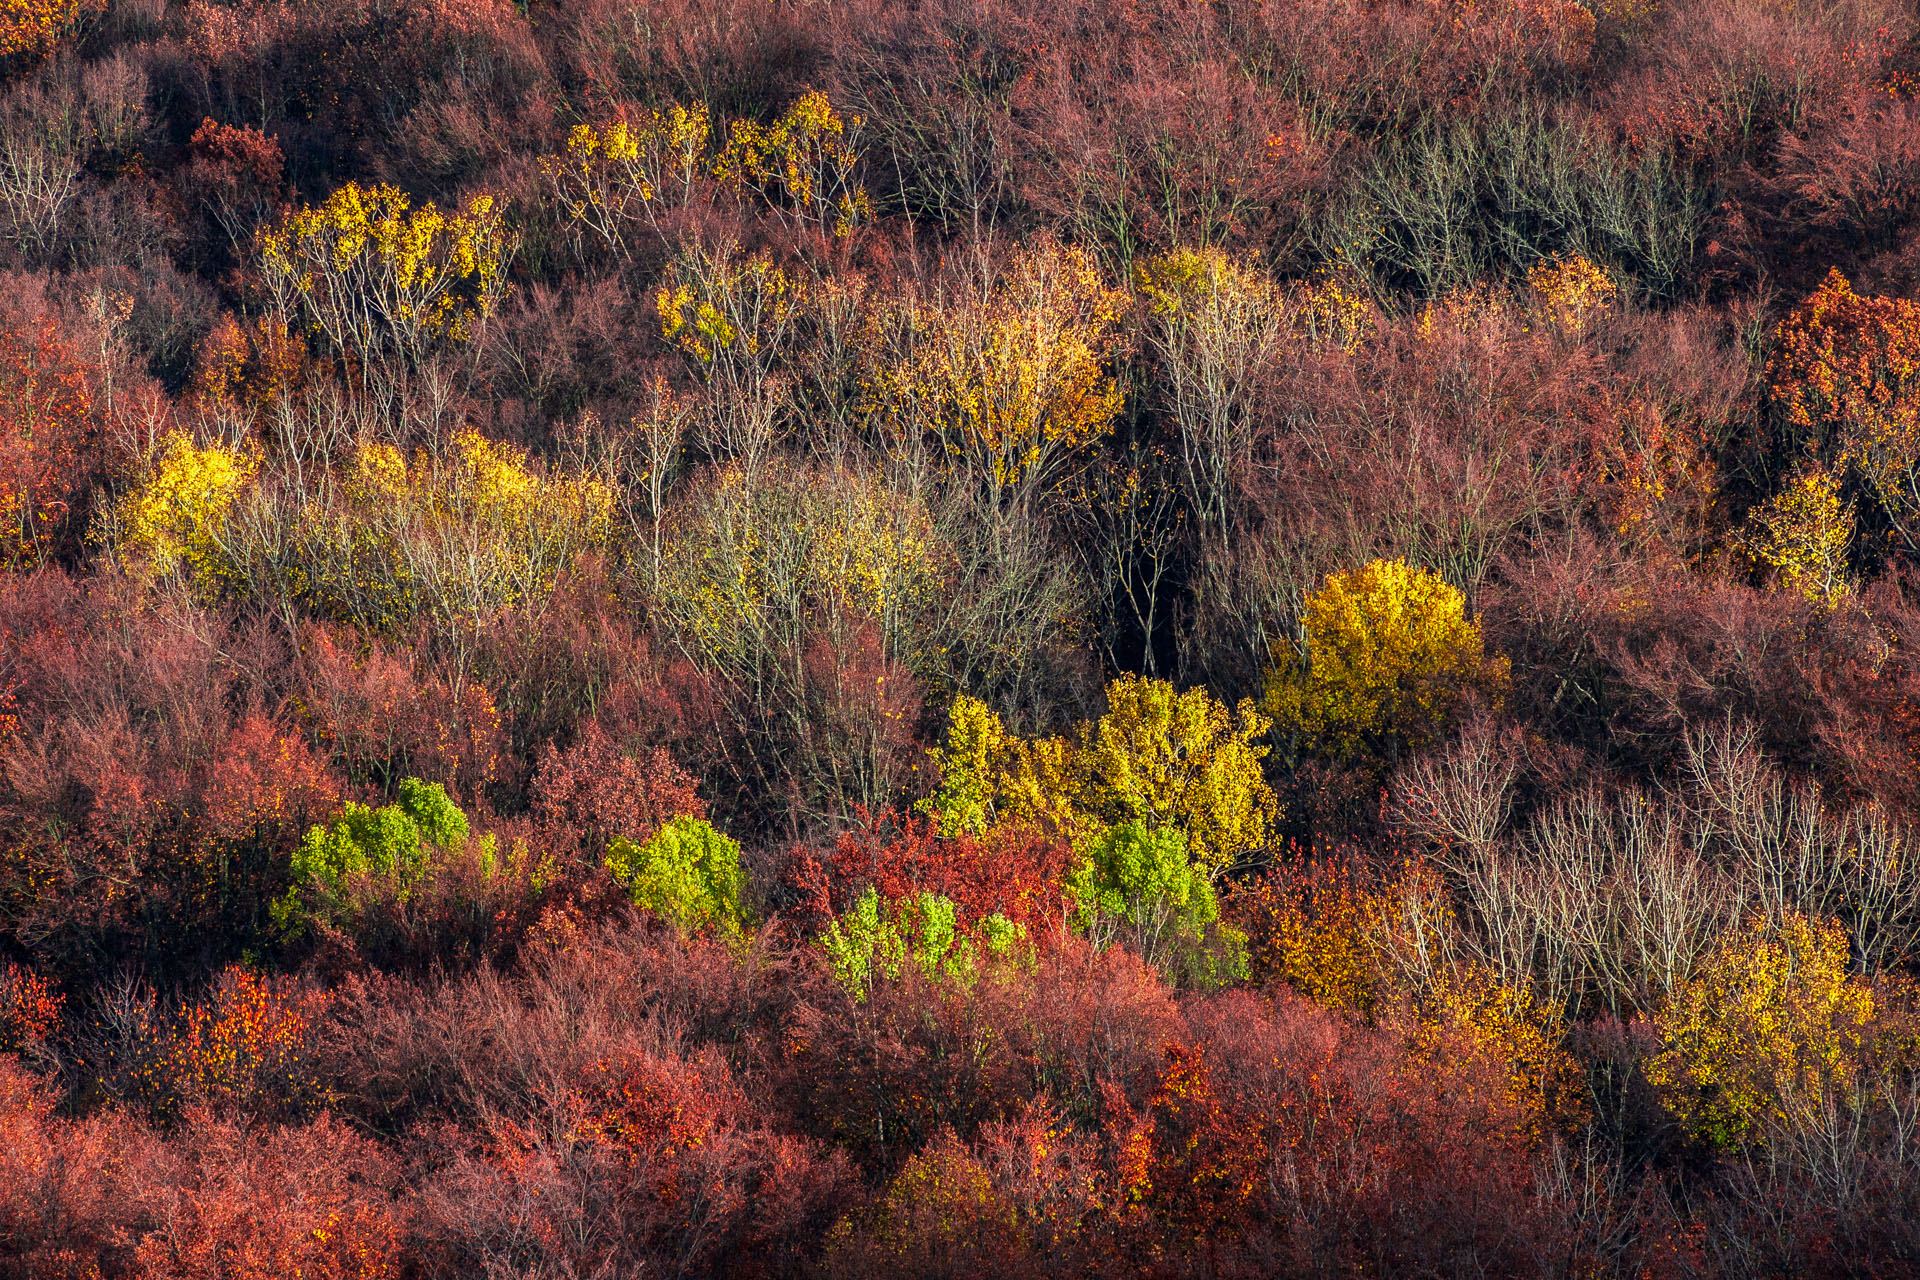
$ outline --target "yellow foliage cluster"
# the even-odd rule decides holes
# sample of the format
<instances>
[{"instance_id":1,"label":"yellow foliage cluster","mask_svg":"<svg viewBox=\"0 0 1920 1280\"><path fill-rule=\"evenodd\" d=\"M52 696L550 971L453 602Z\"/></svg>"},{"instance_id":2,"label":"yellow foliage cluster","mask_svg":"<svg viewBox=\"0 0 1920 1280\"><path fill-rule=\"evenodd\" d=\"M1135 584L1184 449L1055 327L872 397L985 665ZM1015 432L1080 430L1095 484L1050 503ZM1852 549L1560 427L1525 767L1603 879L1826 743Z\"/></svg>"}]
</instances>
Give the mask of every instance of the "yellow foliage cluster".
<instances>
[{"instance_id":1,"label":"yellow foliage cluster","mask_svg":"<svg viewBox=\"0 0 1920 1280\"><path fill-rule=\"evenodd\" d=\"M1167 682L1128 674L1108 685L1108 711L1069 737L1024 739L1007 731L999 717L980 701L962 695L952 706L945 744L931 752L942 773L942 787L929 803L946 833L980 832L1005 823L1036 822L1062 834L1084 850L1115 824L1127 822L1182 830L1194 861L1213 874L1266 849L1279 808L1259 765L1268 748L1254 744L1270 726L1248 701L1233 712L1200 687L1179 693Z\"/></svg>"},{"instance_id":2,"label":"yellow foliage cluster","mask_svg":"<svg viewBox=\"0 0 1920 1280\"><path fill-rule=\"evenodd\" d=\"M809 91L769 125L738 118L728 123L724 145L713 149L714 125L704 104L670 106L633 125L621 120L579 124L570 132L565 153L540 157L540 169L567 219L599 236L617 252L625 253L627 227L643 219L657 232L663 211L688 203L708 179L729 190L758 193L774 210L842 238L872 215L871 198L854 176L860 158L856 143L862 118L841 118L821 92Z\"/></svg>"},{"instance_id":3,"label":"yellow foliage cluster","mask_svg":"<svg viewBox=\"0 0 1920 1280\"><path fill-rule=\"evenodd\" d=\"M860 158L854 142L864 121L857 115L843 121L822 92L806 92L774 123L764 126L741 119L730 124L727 143L713 164L714 177L724 184L758 190L776 207L782 199L798 218L843 237L872 215L869 194L852 177Z\"/></svg>"},{"instance_id":4,"label":"yellow foliage cluster","mask_svg":"<svg viewBox=\"0 0 1920 1280\"><path fill-rule=\"evenodd\" d=\"M117 509L119 550L129 563L159 577L182 571L195 578L216 574L224 556L226 516L259 467L256 456L216 444L199 447L183 432L175 432L164 442L151 478L124 498Z\"/></svg>"},{"instance_id":5,"label":"yellow foliage cluster","mask_svg":"<svg viewBox=\"0 0 1920 1280\"><path fill-rule=\"evenodd\" d=\"M1695 979L1671 997L1654 1019L1663 1050L1647 1064L1647 1077L1665 1096L1666 1104L1696 1136L1726 1148L1740 1144L1767 1120L1783 1116L1789 1096L1849 1085L1859 1066L1876 1010L1873 990L1850 975L1850 948L1845 930L1837 923L1790 915L1776 926L1758 917L1743 930L1728 937L1702 965Z\"/></svg>"},{"instance_id":6,"label":"yellow foliage cluster","mask_svg":"<svg viewBox=\"0 0 1920 1280\"><path fill-rule=\"evenodd\" d=\"M1592 315L1610 308L1617 300L1618 288L1608 274L1583 256L1575 255L1540 260L1527 274L1528 284L1559 326L1570 331L1580 329Z\"/></svg>"},{"instance_id":7,"label":"yellow foliage cluster","mask_svg":"<svg viewBox=\"0 0 1920 1280\"><path fill-rule=\"evenodd\" d=\"M1524 979L1512 984L1459 954L1459 922L1446 887L1431 866L1411 860L1387 875L1368 874L1346 861L1332 860L1286 866L1239 890L1230 902L1230 914L1248 926L1251 969L1256 978L1280 979L1317 1003L1342 1013L1405 1022L1414 1052L1442 1060L1463 1053L1505 1065L1504 1092L1524 1112L1536 1137L1543 1135L1548 1115L1565 1112L1582 1090L1578 1066L1563 1046L1564 1020Z\"/></svg>"},{"instance_id":8,"label":"yellow foliage cluster","mask_svg":"<svg viewBox=\"0 0 1920 1280\"><path fill-rule=\"evenodd\" d=\"M765 255L742 258L721 254L682 257L655 296L663 337L708 370L723 357L748 362L762 355L764 347L790 324L805 297L803 288Z\"/></svg>"},{"instance_id":9,"label":"yellow foliage cluster","mask_svg":"<svg viewBox=\"0 0 1920 1280\"><path fill-rule=\"evenodd\" d=\"M1248 922L1250 971L1256 980L1281 980L1322 1006L1339 1012L1369 1016L1393 993L1393 977L1381 934L1393 913L1389 901L1346 866L1330 862L1284 867L1237 891L1231 905L1235 918Z\"/></svg>"},{"instance_id":10,"label":"yellow foliage cluster","mask_svg":"<svg viewBox=\"0 0 1920 1280\"><path fill-rule=\"evenodd\" d=\"M1282 732L1294 736L1307 750L1336 759L1392 759L1404 749L1417 748L1443 734L1471 693L1497 694L1507 677L1505 660L1487 658L1480 628L1466 616L1464 596L1437 576L1399 560L1376 560L1357 570L1331 574L1322 588L1308 597L1304 621L1305 650L1302 656L1287 655L1269 674L1263 708Z\"/></svg>"},{"instance_id":11,"label":"yellow foliage cluster","mask_svg":"<svg viewBox=\"0 0 1920 1280\"><path fill-rule=\"evenodd\" d=\"M1257 324L1303 337L1309 344L1336 348L1353 354L1374 330L1375 312L1371 302L1336 275L1283 289L1265 271L1214 248L1179 249L1140 261L1134 268L1134 286L1150 315L1164 319L1178 318L1190 326L1230 331L1243 324Z\"/></svg>"},{"instance_id":12,"label":"yellow foliage cluster","mask_svg":"<svg viewBox=\"0 0 1920 1280\"><path fill-rule=\"evenodd\" d=\"M389 184L367 188L352 182L335 191L322 205L299 208L261 236L260 257L265 282L286 314L299 310L335 350L369 360L391 348L416 361L434 339L466 342L479 322L491 317L507 292L505 269L513 244L494 196L477 194L458 212L444 212L431 203L414 210L407 195Z\"/></svg>"},{"instance_id":13,"label":"yellow foliage cluster","mask_svg":"<svg viewBox=\"0 0 1920 1280\"><path fill-rule=\"evenodd\" d=\"M1238 300L1259 301L1277 300L1278 290L1271 278L1262 270L1242 262L1215 248L1179 249L1137 261L1133 270L1134 287L1152 315L1170 316Z\"/></svg>"},{"instance_id":14,"label":"yellow foliage cluster","mask_svg":"<svg viewBox=\"0 0 1920 1280\"><path fill-rule=\"evenodd\" d=\"M1122 341L1118 322L1126 296L1105 286L1091 258L1081 250L1044 241L1021 252L1001 281L978 297L915 307L907 320L908 335L899 354L870 373L867 388L880 413L897 431L930 434L997 487L1047 480L1058 457L1109 432L1123 398L1107 365Z\"/></svg>"},{"instance_id":15,"label":"yellow foliage cluster","mask_svg":"<svg viewBox=\"0 0 1920 1280\"><path fill-rule=\"evenodd\" d=\"M1434 341L1446 334L1472 332L1487 324L1506 321L1509 313L1508 301L1489 285L1482 284L1453 290L1423 307L1414 326L1414 333L1424 341Z\"/></svg>"},{"instance_id":16,"label":"yellow foliage cluster","mask_svg":"<svg viewBox=\"0 0 1920 1280\"><path fill-rule=\"evenodd\" d=\"M181 435L170 440L151 479L122 501L119 524L121 554L150 573L183 572L205 596L269 598L383 630L398 627L422 612L445 622L514 607L550 592L559 573L583 550L606 545L611 533L612 491L596 478L543 477L529 470L522 453L464 431L443 455L407 459L390 444L362 443L339 470L308 491L296 490L281 475L261 475L258 457L216 445L198 448Z\"/></svg>"},{"instance_id":17,"label":"yellow foliage cluster","mask_svg":"<svg viewBox=\"0 0 1920 1280\"><path fill-rule=\"evenodd\" d=\"M1375 329L1375 310L1370 300L1337 277L1331 276L1318 282L1301 287L1293 300L1295 327L1311 341L1337 348L1349 354L1356 353Z\"/></svg>"},{"instance_id":18,"label":"yellow foliage cluster","mask_svg":"<svg viewBox=\"0 0 1920 1280\"><path fill-rule=\"evenodd\" d=\"M1458 1055L1463 1039L1475 1052L1506 1063L1506 1095L1521 1107L1533 1139L1544 1139L1551 1115L1566 1120L1585 1086L1578 1063L1564 1046L1565 1025L1558 1012L1539 1003L1530 992L1503 985L1472 966L1443 969L1439 980L1424 992L1419 1006L1428 1035L1415 1037L1416 1048L1422 1044L1438 1058Z\"/></svg>"},{"instance_id":19,"label":"yellow foliage cluster","mask_svg":"<svg viewBox=\"0 0 1920 1280\"><path fill-rule=\"evenodd\" d=\"M303 520L330 527L333 535L313 542L324 550L299 577L301 591L319 611L351 617L376 628L395 627L423 611L444 621L482 615L546 597L565 568L582 552L606 546L612 531L613 494L608 484L589 476L542 476L529 468L524 453L468 430L457 435L447 456L419 455L409 463L391 445L367 444L355 450L342 490L344 501L305 509Z\"/></svg>"},{"instance_id":20,"label":"yellow foliage cluster","mask_svg":"<svg viewBox=\"0 0 1920 1280\"><path fill-rule=\"evenodd\" d=\"M1852 502L1842 502L1836 478L1825 469L1812 466L1789 480L1781 491L1749 513L1749 527L1739 544L1756 563L1776 572L1784 585L1801 593L1806 599L1831 605L1848 591L1846 572L1855 514Z\"/></svg>"},{"instance_id":21,"label":"yellow foliage cluster","mask_svg":"<svg viewBox=\"0 0 1920 1280\"><path fill-rule=\"evenodd\" d=\"M81 12L80 0L0 0L0 60L34 60L45 57L73 26Z\"/></svg>"},{"instance_id":22,"label":"yellow foliage cluster","mask_svg":"<svg viewBox=\"0 0 1920 1280\"><path fill-rule=\"evenodd\" d=\"M705 105L696 103L693 107L674 105L664 112L656 111L635 126L619 119L597 126L581 122L569 132L565 154L541 156L539 166L567 219L601 236L614 250L624 252L626 227L637 219L644 219L657 230L661 210L686 204L705 171L712 125Z\"/></svg>"}]
</instances>

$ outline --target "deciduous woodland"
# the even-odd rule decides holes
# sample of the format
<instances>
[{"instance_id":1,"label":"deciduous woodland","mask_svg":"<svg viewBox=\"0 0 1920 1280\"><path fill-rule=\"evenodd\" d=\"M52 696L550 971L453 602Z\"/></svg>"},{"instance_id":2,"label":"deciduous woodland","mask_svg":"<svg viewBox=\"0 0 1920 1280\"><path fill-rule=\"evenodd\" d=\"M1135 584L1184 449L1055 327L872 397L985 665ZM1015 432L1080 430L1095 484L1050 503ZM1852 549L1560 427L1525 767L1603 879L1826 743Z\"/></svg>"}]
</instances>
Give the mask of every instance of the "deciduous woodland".
<instances>
[{"instance_id":1,"label":"deciduous woodland","mask_svg":"<svg viewBox=\"0 0 1920 1280\"><path fill-rule=\"evenodd\" d=\"M0 0L0 1280L1034 1277L1906 1277L1920 1269L1920 10L1896 0Z\"/></svg>"}]
</instances>

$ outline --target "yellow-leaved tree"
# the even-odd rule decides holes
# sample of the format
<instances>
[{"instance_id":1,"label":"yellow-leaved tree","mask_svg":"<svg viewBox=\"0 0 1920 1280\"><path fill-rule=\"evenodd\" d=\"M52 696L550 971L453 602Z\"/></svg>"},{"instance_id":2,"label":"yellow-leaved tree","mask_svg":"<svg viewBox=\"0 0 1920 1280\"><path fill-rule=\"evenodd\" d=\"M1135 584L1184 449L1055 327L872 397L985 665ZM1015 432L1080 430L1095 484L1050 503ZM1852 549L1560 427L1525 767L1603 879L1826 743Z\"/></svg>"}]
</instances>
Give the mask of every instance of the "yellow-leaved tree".
<instances>
[{"instance_id":1,"label":"yellow-leaved tree","mask_svg":"<svg viewBox=\"0 0 1920 1280\"><path fill-rule=\"evenodd\" d=\"M674 104L664 111L654 111L635 125L617 119L597 126L582 122L569 131L565 153L542 156L538 164L560 208L573 225L595 235L624 258L628 228L642 220L658 234L664 212L688 203L705 174L712 125L704 104L689 107Z\"/></svg>"},{"instance_id":2,"label":"yellow-leaved tree","mask_svg":"<svg viewBox=\"0 0 1920 1280\"><path fill-rule=\"evenodd\" d=\"M928 804L947 833L980 832L1004 823L1035 822L1060 833L1084 850L1121 822L1181 831L1193 860L1211 875L1266 849L1279 814L1276 799L1259 765L1268 748L1256 744L1271 726L1248 700L1232 710L1201 687L1179 692L1168 682L1128 674L1109 684L1107 713L1065 737L1025 739L1009 732L994 711L966 695L953 703L945 744L931 752L942 773L941 788Z\"/></svg>"},{"instance_id":3,"label":"yellow-leaved tree","mask_svg":"<svg viewBox=\"0 0 1920 1280\"><path fill-rule=\"evenodd\" d=\"M1790 479L1778 493L1749 512L1748 526L1737 545L1760 567L1774 572L1783 586L1801 593L1806 599L1832 605L1848 590L1847 568L1855 520L1854 503L1842 500L1836 478L1822 467L1808 467Z\"/></svg>"},{"instance_id":4,"label":"yellow-leaved tree","mask_svg":"<svg viewBox=\"0 0 1920 1280\"><path fill-rule=\"evenodd\" d=\"M1089 256L1078 249L1043 240L1019 253L1002 278L971 296L946 298L912 307L893 336L892 350L880 356L865 379L877 420L886 423L899 446L911 448L930 440L982 489L992 510L1004 514L1020 511L1058 478L1067 460L1111 429L1124 400L1109 367L1123 340L1118 320L1127 296L1106 286Z\"/></svg>"},{"instance_id":5,"label":"yellow-leaved tree","mask_svg":"<svg viewBox=\"0 0 1920 1280\"><path fill-rule=\"evenodd\" d=\"M399 188L347 183L320 205L292 210L279 225L261 234L261 274L282 318L303 317L335 354L357 360L365 379L389 359L398 359L406 369L420 366L435 342L466 343L493 314L507 293L506 266L515 242L494 196L474 195L457 211L444 211L430 203L417 209Z\"/></svg>"},{"instance_id":6,"label":"yellow-leaved tree","mask_svg":"<svg viewBox=\"0 0 1920 1280\"><path fill-rule=\"evenodd\" d=\"M170 439L147 482L131 492L117 508L118 550L128 562L150 573L184 573L202 597L244 600L290 618L302 614L350 620L375 630L393 631L420 617L444 628L543 599L579 553L605 546L611 534L613 494L609 486L594 476L548 475L534 468L522 452L464 431L441 451L407 457L391 445L363 441L337 468L296 476L263 470L255 456L218 445L197 447L183 435Z\"/></svg>"},{"instance_id":7,"label":"yellow-leaved tree","mask_svg":"<svg viewBox=\"0 0 1920 1280\"><path fill-rule=\"evenodd\" d=\"M717 190L760 201L775 215L810 230L843 238L872 216L871 198L857 178L861 116L840 116L823 93L809 90L769 124L740 118L727 122L721 147L712 146L717 131L705 105L672 105L630 123L621 119L577 124L569 133L565 153L542 155L538 164L558 207L574 227L598 237L618 255L626 256L628 229L641 222L660 235L664 213Z\"/></svg>"},{"instance_id":8,"label":"yellow-leaved tree","mask_svg":"<svg viewBox=\"0 0 1920 1280\"><path fill-rule=\"evenodd\" d=\"M1663 1048L1646 1066L1647 1077L1661 1092L1667 1106L1696 1137L1726 1149L1749 1141L1774 1120L1785 1119L1794 1099L1824 1096L1850 1085L1860 1066L1876 1007L1872 989L1850 974L1850 948L1845 930L1837 923L1790 914L1776 925L1758 916L1746 928L1728 936L1687 985L1672 995L1653 1020Z\"/></svg>"},{"instance_id":9,"label":"yellow-leaved tree","mask_svg":"<svg viewBox=\"0 0 1920 1280\"><path fill-rule=\"evenodd\" d=\"M1570 333L1584 329L1592 318L1610 309L1618 298L1618 287L1607 273L1581 254L1543 259L1528 271L1527 281L1538 303L1557 326Z\"/></svg>"},{"instance_id":10,"label":"yellow-leaved tree","mask_svg":"<svg viewBox=\"0 0 1920 1280\"><path fill-rule=\"evenodd\" d=\"M229 572L227 516L258 470L258 460L254 455L214 443L199 447L184 432L168 435L145 483L128 493L115 508L118 553L136 571L162 576L183 572L208 595L216 595Z\"/></svg>"},{"instance_id":11,"label":"yellow-leaved tree","mask_svg":"<svg viewBox=\"0 0 1920 1280\"><path fill-rule=\"evenodd\" d=\"M801 223L843 237L872 215L870 197L855 177L859 161L858 136L864 122L860 116L840 117L823 93L809 90L768 126L742 119L731 122L726 144L713 163L713 175L723 184L759 192L771 208Z\"/></svg>"},{"instance_id":12,"label":"yellow-leaved tree","mask_svg":"<svg viewBox=\"0 0 1920 1280\"><path fill-rule=\"evenodd\" d=\"M1400 560L1376 560L1354 571L1333 573L1306 601L1304 653L1285 655L1269 673L1263 708L1280 731L1310 753L1341 762L1389 762L1442 736L1472 696L1497 697L1507 680L1506 660L1487 657L1480 627L1466 616L1464 596L1436 575Z\"/></svg>"},{"instance_id":13,"label":"yellow-leaved tree","mask_svg":"<svg viewBox=\"0 0 1920 1280\"><path fill-rule=\"evenodd\" d=\"M0 68L11 62L17 65L36 62L50 54L58 43L74 26L83 10L80 0L0 0Z\"/></svg>"}]
</instances>

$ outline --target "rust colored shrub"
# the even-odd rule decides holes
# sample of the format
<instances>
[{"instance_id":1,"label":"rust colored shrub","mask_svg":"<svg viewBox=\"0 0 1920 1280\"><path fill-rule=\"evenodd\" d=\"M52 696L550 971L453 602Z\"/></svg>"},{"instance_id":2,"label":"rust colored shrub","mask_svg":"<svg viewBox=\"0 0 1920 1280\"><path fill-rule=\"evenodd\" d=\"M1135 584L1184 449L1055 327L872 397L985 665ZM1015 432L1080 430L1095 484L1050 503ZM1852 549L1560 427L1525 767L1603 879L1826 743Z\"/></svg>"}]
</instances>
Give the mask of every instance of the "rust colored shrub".
<instances>
[{"instance_id":1,"label":"rust colored shrub","mask_svg":"<svg viewBox=\"0 0 1920 1280\"><path fill-rule=\"evenodd\" d=\"M325 1115L306 1125L249 1129L231 1123L197 1120L152 1167L135 1169L127 1180L143 1221L127 1275L143 1280L278 1280L292 1275L330 1280L396 1280L405 1273L408 1208L394 1161L374 1143Z\"/></svg>"},{"instance_id":2,"label":"rust colored shrub","mask_svg":"<svg viewBox=\"0 0 1920 1280\"><path fill-rule=\"evenodd\" d=\"M142 1026L131 1092L159 1118L170 1122L197 1111L240 1121L299 1117L325 1101L325 1088L314 1067L315 1042L329 1002L325 994L292 979L262 977L236 966L222 972L207 995Z\"/></svg>"},{"instance_id":3,"label":"rust colored shrub","mask_svg":"<svg viewBox=\"0 0 1920 1280\"><path fill-rule=\"evenodd\" d=\"M284 888L285 858L306 823L334 798L334 785L260 691L250 690L245 668L255 658L279 661L278 648L252 649L258 640L178 600L143 600L125 581L38 574L0 581L0 643L19 727L0 746L0 814L11 827L14 856L0 872L16 931L74 989L69 961L91 971L106 953L165 967L215 966L256 941L266 922L265 903Z\"/></svg>"},{"instance_id":4,"label":"rust colored shrub","mask_svg":"<svg viewBox=\"0 0 1920 1280\"><path fill-rule=\"evenodd\" d=\"M837 909L843 909L869 884L888 902L927 892L949 898L964 918L973 919L996 913L1038 935L1061 918L1061 881L1073 862L1072 849L1062 840L1025 825L1008 824L981 835L941 836L937 816L888 813L867 816L864 825L840 834L825 862L826 892Z\"/></svg>"},{"instance_id":5,"label":"rust colored shrub","mask_svg":"<svg viewBox=\"0 0 1920 1280\"><path fill-rule=\"evenodd\" d=\"M445 785L455 796L467 797L495 778L500 765L500 716L490 693L480 682L439 674L418 651L361 639L350 630L316 625L307 631L293 675L297 707L315 743L346 778L391 792L402 777L413 776Z\"/></svg>"},{"instance_id":6,"label":"rust colored shrub","mask_svg":"<svg viewBox=\"0 0 1920 1280\"><path fill-rule=\"evenodd\" d=\"M842 1165L805 1142L759 1129L722 1064L646 1052L629 1052L548 1084L520 1119L498 1114L488 1120L488 1146L457 1154L425 1190L423 1230L450 1266L463 1270L510 1268L512 1274L559 1275L607 1269L752 1276L787 1273L798 1260L783 1253L817 1229L845 1192Z\"/></svg>"},{"instance_id":7,"label":"rust colored shrub","mask_svg":"<svg viewBox=\"0 0 1920 1280\"><path fill-rule=\"evenodd\" d=\"M89 1276L125 1274L116 1264L125 1260L125 1243L138 1227L137 1207L128 1187L128 1172L146 1167L159 1156L156 1140L122 1114L68 1120L56 1113L57 1095L49 1083L25 1070L13 1056L0 1053L0 1247L0 1275L10 1280L79 1280Z\"/></svg>"},{"instance_id":8,"label":"rust colored shrub","mask_svg":"<svg viewBox=\"0 0 1920 1280\"><path fill-rule=\"evenodd\" d=\"M84 533L92 486L106 478L104 442L87 371L73 347L48 316L33 321L0 321L0 563L15 569L73 557Z\"/></svg>"},{"instance_id":9,"label":"rust colored shrub","mask_svg":"<svg viewBox=\"0 0 1920 1280\"><path fill-rule=\"evenodd\" d=\"M31 971L9 961L0 964L0 1053L20 1053L43 1043L59 1022L63 1000L46 980Z\"/></svg>"},{"instance_id":10,"label":"rust colored shrub","mask_svg":"<svg viewBox=\"0 0 1920 1280\"><path fill-rule=\"evenodd\" d=\"M575 848L583 859L597 865L610 841L621 837L643 844L663 823L675 817L706 818L707 805L695 792L695 780L676 764L664 748L654 747L640 755L625 750L594 720L582 724L575 744L563 751L551 742L543 749L532 785L534 815L546 840L556 847Z\"/></svg>"}]
</instances>

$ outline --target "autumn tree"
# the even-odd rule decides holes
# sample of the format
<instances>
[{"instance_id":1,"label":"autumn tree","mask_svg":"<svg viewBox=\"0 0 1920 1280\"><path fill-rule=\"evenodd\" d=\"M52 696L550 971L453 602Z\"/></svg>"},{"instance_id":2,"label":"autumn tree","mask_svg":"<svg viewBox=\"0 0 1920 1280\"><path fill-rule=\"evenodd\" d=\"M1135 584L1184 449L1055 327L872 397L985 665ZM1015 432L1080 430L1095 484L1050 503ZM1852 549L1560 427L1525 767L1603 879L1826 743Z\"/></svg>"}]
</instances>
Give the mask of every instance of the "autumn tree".
<instances>
[{"instance_id":1,"label":"autumn tree","mask_svg":"<svg viewBox=\"0 0 1920 1280\"><path fill-rule=\"evenodd\" d=\"M348 182L320 205L298 208L260 238L259 267L277 314L289 323L301 317L332 354L358 362L363 389L392 391L392 377L420 369L437 343L466 344L492 319L509 287L505 269L514 245L497 197L480 193L452 212L430 203L414 209L410 198L393 186L364 187Z\"/></svg>"},{"instance_id":2,"label":"autumn tree","mask_svg":"<svg viewBox=\"0 0 1920 1280\"><path fill-rule=\"evenodd\" d=\"M617 881L627 890L635 905L650 910L684 933L712 928L726 935L738 935L744 923L740 899L744 883L738 844L698 817L682 816L669 820L643 842L617 836L609 846L605 861Z\"/></svg>"},{"instance_id":3,"label":"autumn tree","mask_svg":"<svg viewBox=\"0 0 1920 1280\"><path fill-rule=\"evenodd\" d=\"M1201 687L1181 692L1165 681L1126 675L1108 685L1108 711L1070 736L1027 740L1008 733L999 717L977 700L961 697L952 705L945 744L931 753L942 772L941 790L928 802L948 831L981 831L1003 823L1036 822L1061 832L1083 849L1117 823L1177 828L1197 861L1212 875L1265 848L1279 809L1259 767L1267 748L1256 743L1270 725L1247 701L1232 711Z\"/></svg>"},{"instance_id":4,"label":"autumn tree","mask_svg":"<svg viewBox=\"0 0 1920 1280\"><path fill-rule=\"evenodd\" d=\"M1843 1083L1858 1070L1876 1006L1872 990L1850 974L1847 936L1837 925L1794 915L1775 928L1760 918L1728 936L1686 987L1676 993L1655 1018L1663 1049L1648 1065L1648 1077L1660 1089L1670 1108L1694 1136L1723 1148L1739 1147L1779 1113L1789 1094Z\"/></svg>"},{"instance_id":5,"label":"autumn tree","mask_svg":"<svg viewBox=\"0 0 1920 1280\"><path fill-rule=\"evenodd\" d=\"M1487 657L1479 626L1467 618L1462 593L1434 575L1402 561L1381 560L1349 572L1334 573L1306 602L1302 654L1284 656L1269 675L1264 707L1280 730L1308 751L1339 760L1366 758L1390 761L1441 736L1470 697L1496 695L1504 679L1504 662Z\"/></svg>"},{"instance_id":6,"label":"autumn tree","mask_svg":"<svg viewBox=\"0 0 1920 1280\"><path fill-rule=\"evenodd\" d=\"M0 510L0 561L13 568L37 565L76 544L89 503L91 486L104 479L104 442L91 388L71 344L60 336L50 318L31 325L0 325Z\"/></svg>"},{"instance_id":7,"label":"autumn tree","mask_svg":"<svg viewBox=\"0 0 1920 1280\"><path fill-rule=\"evenodd\" d=\"M1122 400L1110 363L1124 341L1119 322L1124 296L1104 284L1092 259L1078 250L1044 240L1018 252L1000 279L971 282L968 289L921 303L909 312L869 378L883 427L898 449L912 450L931 442L985 498L999 519L1031 518L1039 495L1059 480L1074 458L1111 430Z\"/></svg>"},{"instance_id":8,"label":"autumn tree","mask_svg":"<svg viewBox=\"0 0 1920 1280\"><path fill-rule=\"evenodd\" d=\"M1834 479L1861 486L1898 539L1911 550L1920 531L1920 385L1915 381L1920 365L1920 304L1901 298L1860 296L1837 269L1777 327L1767 367L1768 390L1783 422L1781 470L1793 473L1804 467L1826 467ZM1833 484L1813 479L1810 470L1797 482L1803 496L1783 495L1779 516L1806 525L1811 515L1792 516L1787 507L1812 501L1808 484ZM1812 579L1831 579L1831 568L1804 569ZM1833 553L1808 547L1795 553L1802 557ZM1829 522L1837 530L1839 512Z\"/></svg>"}]
</instances>

